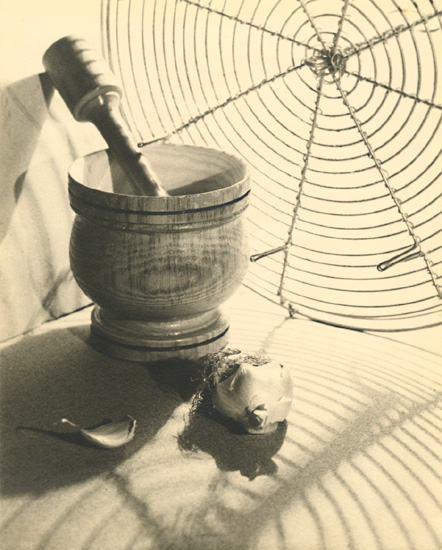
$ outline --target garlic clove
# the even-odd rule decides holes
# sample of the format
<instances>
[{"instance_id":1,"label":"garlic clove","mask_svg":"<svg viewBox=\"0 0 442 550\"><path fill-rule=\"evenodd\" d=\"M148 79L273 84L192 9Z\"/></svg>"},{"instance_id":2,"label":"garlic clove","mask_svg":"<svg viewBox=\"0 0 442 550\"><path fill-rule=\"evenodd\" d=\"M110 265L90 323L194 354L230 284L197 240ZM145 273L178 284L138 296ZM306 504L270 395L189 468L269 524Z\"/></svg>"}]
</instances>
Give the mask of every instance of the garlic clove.
<instances>
[{"instance_id":1,"label":"garlic clove","mask_svg":"<svg viewBox=\"0 0 442 550\"><path fill-rule=\"evenodd\" d=\"M284 397L278 401L257 406L256 408L248 407L249 417L249 425L247 429L250 433L269 433L276 430L279 422L285 421L291 409L292 398Z\"/></svg>"},{"instance_id":2,"label":"garlic clove","mask_svg":"<svg viewBox=\"0 0 442 550\"><path fill-rule=\"evenodd\" d=\"M271 423L276 422L282 422L288 415L291 409L292 398L285 397L276 402L270 403L267 406L269 422Z\"/></svg>"},{"instance_id":3,"label":"garlic clove","mask_svg":"<svg viewBox=\"0 0 442 550\"><path fill-rule=\"evenodd\" d=\"M251 397L250 404L255 407L262 403L262 398L265 396L264 402L277 401L282 397L287 397L292 398L293 390L293 383L288 369L276 361L272 361L263 365L255 366L248 363L241 365L243 378L242 383L242 391L248 393ZM257 403L260 399L261 403Z\"/></svg>"},{"instance_id":4,"label":"garlic clove","mask_svg":"<svg viewBox=\"0 0 442 550\"><path fill-rule=\"evenodd\" d=\"M61 419L61 422L69 425L74 428L88 441L101 448L118 448L130 442L133 438L135 433L136 421L129 415L124 418L116 421L109 421L94 428L86 429L81 428L66 418Z\"/></svg>"}]
</instances>

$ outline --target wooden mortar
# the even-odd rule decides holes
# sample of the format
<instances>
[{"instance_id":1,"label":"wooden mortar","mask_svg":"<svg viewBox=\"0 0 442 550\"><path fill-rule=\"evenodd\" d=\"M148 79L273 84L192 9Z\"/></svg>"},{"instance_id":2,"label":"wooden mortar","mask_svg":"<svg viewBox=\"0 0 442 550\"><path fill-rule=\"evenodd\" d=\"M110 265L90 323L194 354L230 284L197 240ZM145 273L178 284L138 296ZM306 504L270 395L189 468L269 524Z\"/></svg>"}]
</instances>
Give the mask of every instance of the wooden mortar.
<instances>
[{"instance_id":1,"label":"wooden mortar","mask_svg":"<svg viewBox=\"0 0 442 550\"><path fill-rule=\"evenodd\" d=\"M218 307L237 289L245 274L248 263L248 251L244 212L248 204L250 184L246 165L240 160L222 152L204 148L166 144L147 147L149 160L170 197L138 196L114 192L124 187L124 173L119 173L107 151L101 151L76 160L69 173L70 204L76 213L70 244L71 267L79 286L97 304L92 313L92 341L97 348L116 357L136 361L149 361L174 357L197 358L220 349L227 344L228 320Z\"/></svg>"}]
</instances>

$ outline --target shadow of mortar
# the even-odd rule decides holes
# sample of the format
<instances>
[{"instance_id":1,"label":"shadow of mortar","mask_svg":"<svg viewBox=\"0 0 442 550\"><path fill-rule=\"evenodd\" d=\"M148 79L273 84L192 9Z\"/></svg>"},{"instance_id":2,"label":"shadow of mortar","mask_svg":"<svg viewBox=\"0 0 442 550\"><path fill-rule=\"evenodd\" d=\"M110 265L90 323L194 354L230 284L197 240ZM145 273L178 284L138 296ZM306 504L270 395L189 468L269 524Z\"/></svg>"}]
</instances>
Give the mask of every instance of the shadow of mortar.
<instances>
[{"instance_id":1,"label":"shadow of mortar","mask_svg":"<svg viewBox=\"0 0 442 550\"><path fill-rule=\"evenodd\" d=\"M68 486L109 472L151 440L182 402L178 386L183 395L189 393L182 379L168 392L163 390L150 373L160 367L125 362L105 356L86 345L88 328L83 326L50 331L41 335L29 336L2 350L2 360L0 392L1 444L0 455L2 491L6 495L29 494L39 495L59 487ZM114 449L103 449L91 446L73 433L72 429L59 422L63 416L84 427L97 424L105 418L118 419L128 414L138 421L134 439L126 446ZM166 383L168 377L165 373L161 375ZM167 372L167 363L160 366Z\"/></svg>"}]
</instances>

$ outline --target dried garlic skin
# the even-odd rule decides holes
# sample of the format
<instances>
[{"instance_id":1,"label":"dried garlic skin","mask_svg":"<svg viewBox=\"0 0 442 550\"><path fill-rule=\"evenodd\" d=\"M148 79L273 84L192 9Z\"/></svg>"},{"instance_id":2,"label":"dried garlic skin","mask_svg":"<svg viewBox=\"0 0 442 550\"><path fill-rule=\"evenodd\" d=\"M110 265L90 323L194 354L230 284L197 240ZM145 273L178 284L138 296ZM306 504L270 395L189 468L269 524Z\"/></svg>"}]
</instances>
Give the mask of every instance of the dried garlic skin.
<instances>
[{"instance_id":1,"label":"dried garlic skin","mask_svg":"<svg viewBox=\"0 0 442 550\"><path fill-rule=\"evenodd\" d=\"M229 376L216 384L213 393L213 403L215 408L220 414L237 422L250 434L263 434L272 432L276 430L279 422L283 422L290 412L293 394L293 383L288 369L276 361L270 361L264 364L255 365L249 362L240 363L237 369ZM240 355L235 357L236 361L244 356L249 360L251 356Z\"/></svg>"}]
</instances>

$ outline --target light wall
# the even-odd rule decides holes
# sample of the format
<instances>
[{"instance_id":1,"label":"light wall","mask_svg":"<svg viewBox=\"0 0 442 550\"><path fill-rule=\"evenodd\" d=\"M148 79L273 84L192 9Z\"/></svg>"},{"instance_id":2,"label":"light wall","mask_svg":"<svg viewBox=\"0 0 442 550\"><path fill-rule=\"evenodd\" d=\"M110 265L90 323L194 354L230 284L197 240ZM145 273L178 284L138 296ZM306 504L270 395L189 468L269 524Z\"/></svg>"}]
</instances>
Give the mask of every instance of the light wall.
<instances>
[{"instance_id":1,"label":"light wall","mask_svg":"<svg viewBox=\"0 0 442 550\"><path fill-rule=\"evenodd\" d=\"M75 158L101 148L105 145L95 128L75 121L45 75L41 59L45 51L54 41L68 34L76 34L89 39L94 46L101 49L100 0L40 0L36 2L28 0L1 0L0 5L0 191L1 196L0 223L0 342L32 329L43 322L82 307L89 302L73 280L69 265L68 248L73 215L69 205L67 189L67 173L70 165Z\"/></svg>"}]
</instances>

